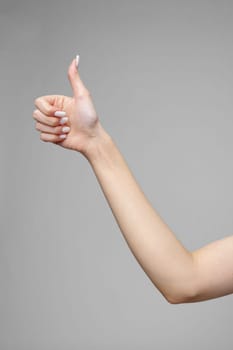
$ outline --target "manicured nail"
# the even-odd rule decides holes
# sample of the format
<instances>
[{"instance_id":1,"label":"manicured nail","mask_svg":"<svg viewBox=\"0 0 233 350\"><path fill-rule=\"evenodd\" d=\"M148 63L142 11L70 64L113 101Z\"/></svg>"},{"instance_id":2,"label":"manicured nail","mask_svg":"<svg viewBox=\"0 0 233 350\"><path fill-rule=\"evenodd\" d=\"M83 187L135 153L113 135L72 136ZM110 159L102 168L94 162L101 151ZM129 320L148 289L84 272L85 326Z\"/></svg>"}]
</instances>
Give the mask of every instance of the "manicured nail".
<instances>
[{"instance_id":1,"label":"manicured nail","mask_svg":"<svg viewBox=\"0 0 233 350\"><path fill-rule=\"evenodd\" d=\"M62 132L64 132L65 133L70 131L70 127L66 126L62 128Z\"/></svg>"},{"instance_id":2,"label":"manicured nail","mask_svg":"<svg viewBox=\"0 0 233 350\"><path fill-rule=\"evenodd\" d=\"M58 136L62 139L65 139L67 135L66 134L62 134Z\"/></svg>"},{"instance_id":3,"label":"manicured nail","mask_svg":"<svg viewBox=\"0 0 233 350\"><path fill-rule=\"evenodd\" d=\"M66 123L68 121L68 117L64 117L60 119L60 123L61 125Z\"/></svg>"},{"instance_id":4,"label":"manicured nail","mask_svg":"<svg viewBox=\"0 0 233 350\"><path fill-rule=\"evenodd\" d=\"M78 69L79 62L80 56L78 55L76 55L76 68Z\"/></svg>"},{"instance_id":5,"label":"manicured nail","mask_svg":"<svg viewBox=\"0 0 233 350\"><path fill-rule=\"evenodd\" d=\"M57 111L53 114L55 115L53 116L62 117L66 116L66 112L64 111Z\"/></svg>"}]
</instances>

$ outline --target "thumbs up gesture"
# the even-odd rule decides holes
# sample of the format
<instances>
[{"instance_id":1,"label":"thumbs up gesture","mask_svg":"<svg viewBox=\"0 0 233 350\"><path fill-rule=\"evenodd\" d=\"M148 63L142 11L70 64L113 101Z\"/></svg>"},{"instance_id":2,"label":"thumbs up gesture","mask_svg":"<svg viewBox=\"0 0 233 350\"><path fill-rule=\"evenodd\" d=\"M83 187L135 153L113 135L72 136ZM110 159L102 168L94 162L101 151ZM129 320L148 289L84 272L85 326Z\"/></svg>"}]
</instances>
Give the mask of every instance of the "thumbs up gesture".
<instances>
[{"instance_id":1,"label":"thumbs up gesture","mask_svg":"<svg viewBox=\"0 0 233 350\"><path fill-rule=\"evenodd\" d=\"M40 133L40 138L42 141L55 143L65 148L75 150L85 154L87 148L92 139L96 137L100 128L100 124L90 93L83 83L78 72L79 56L77 56L71 63L68 70L68 76L73 92L73 97L71 97L60 95L48 95L39 97L35 99L35 104L36 108L33 113L33 117L36 121L36 128Z\"/></svg>"}]
</instances>

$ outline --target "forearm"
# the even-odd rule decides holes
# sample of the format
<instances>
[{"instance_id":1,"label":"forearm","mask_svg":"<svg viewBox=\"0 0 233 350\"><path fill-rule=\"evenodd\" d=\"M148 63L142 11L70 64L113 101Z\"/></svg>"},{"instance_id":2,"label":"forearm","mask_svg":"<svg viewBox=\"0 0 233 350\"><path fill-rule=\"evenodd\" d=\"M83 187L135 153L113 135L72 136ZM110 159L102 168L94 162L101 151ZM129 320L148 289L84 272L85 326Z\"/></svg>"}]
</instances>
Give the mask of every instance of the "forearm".
<instances>
[{"instance_id":1,"label":"forearm","mask_svg":"<svg viewBox=\"0 0 233 350\"><path fill-rule=\"evenodd\" d=\"M192 254L186 250L159 215L152 207L137 183L126 162L111 138L100 126L99 136L87 152L86 157L91 165L110 207L122 233L131 251L141 266L152 282L166 298L170 302L174 303L191 299L194 291L195 272Z\"/></svg>"}]
</instances>

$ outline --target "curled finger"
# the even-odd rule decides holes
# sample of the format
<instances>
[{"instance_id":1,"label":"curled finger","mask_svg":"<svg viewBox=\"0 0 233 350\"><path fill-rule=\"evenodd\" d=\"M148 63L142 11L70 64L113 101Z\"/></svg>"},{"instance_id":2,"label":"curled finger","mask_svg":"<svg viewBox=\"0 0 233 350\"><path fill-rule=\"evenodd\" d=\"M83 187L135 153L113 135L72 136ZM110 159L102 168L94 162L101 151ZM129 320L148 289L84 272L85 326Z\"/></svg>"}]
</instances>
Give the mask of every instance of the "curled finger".
<instances>
[{"instance_id":1,"label":"curled finger","mask_svg":"<svg viewBox=\"0 0 233 350\"><path fill-rule=\"evenodd\" d=\"M68 117L56 117L48 116L41 112L41 111L37 109L33 111L33 118L37 121L45 125L51 126L55 127L54 126L62 125L68 122Z\"/></svg>"},{"instance_id":2,"label":"curled finger","mask_svg":"<svg viewBox=\"0 0 233 350\"><path fill-rule=\"evenodd\" d=\"M55 143L63 141L67 136L67 134L61 134L59 135L46 133L42 132L40 135L40 139L45 142L51 142Z\"/></svg>"},{"instance_id":3,"label":"curled finger","mask_svg":"<svg viewBox=\"0 0 233 350\"><path fill-rule=\"evenodd\" d=\"M39 122L37 122L36 125L36 129L39 131L51 134L56 134L58 135L64 133L68 133L70 131L70 127L66 126L61 126L61 125L53 127L51 126L45 125Z\"/></svg>"}]
</instances>

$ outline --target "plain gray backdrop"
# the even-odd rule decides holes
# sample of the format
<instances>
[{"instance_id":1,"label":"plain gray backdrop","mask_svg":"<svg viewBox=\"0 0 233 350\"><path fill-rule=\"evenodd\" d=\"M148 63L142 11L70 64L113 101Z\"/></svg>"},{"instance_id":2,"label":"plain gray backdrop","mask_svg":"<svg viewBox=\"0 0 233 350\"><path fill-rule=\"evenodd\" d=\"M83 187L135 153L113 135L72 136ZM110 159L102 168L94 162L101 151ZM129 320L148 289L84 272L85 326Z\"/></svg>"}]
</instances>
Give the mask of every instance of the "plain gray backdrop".
<instances>
[{"instance_id":1,"label":"plain gray backdrop","mask_svg":"<svg viewBox=\"0 0 233 350\"><path fill-rule=\"evenodd\" d=\"M80 76L92 95L94 103L103 126L115 141L147 197L161 216L188 250L192 251L213 241L233 234L232 210L233 176L232 150L233 144L232 98L233 88L233 49L232 32L233 1L192 1L70 1L0 0L0 17L1 169L0 300L0 350L26 350L121 349L128 350L147 349L232 349L233 295L198 303L174 305L168 303L150 281L131 253L114 219L89 163L81 154L41 141L32 116L35 97L48 94L71 95L72 91L67 76L68 66L76 54L80 55Z\"/></svg>"}]
</instances>

